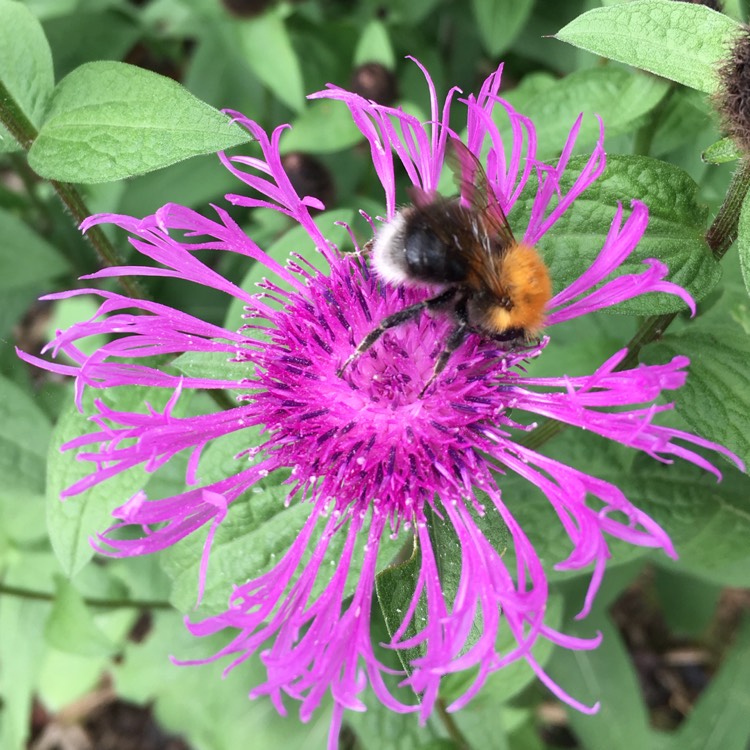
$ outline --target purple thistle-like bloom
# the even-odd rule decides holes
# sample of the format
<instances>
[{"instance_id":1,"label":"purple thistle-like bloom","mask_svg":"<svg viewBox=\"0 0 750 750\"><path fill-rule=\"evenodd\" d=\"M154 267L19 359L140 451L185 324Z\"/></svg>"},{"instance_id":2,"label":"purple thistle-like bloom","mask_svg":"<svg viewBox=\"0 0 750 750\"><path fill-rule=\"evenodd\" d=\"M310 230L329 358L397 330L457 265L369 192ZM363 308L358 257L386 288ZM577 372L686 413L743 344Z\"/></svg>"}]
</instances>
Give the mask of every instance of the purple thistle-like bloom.
<instances>
[{"instance_id":1,"label":"purple thistle-like bloom","mask_svg":"<svg viewBox=\"0 0 750 750\"><path fill-rule=\"evenodd\" d=\"M249 188L252 196L227 195L230 204L281 211L304 229L319 252L325 273L299 259L282 266L263 252L219 206L213 219L171 203L144 219L109 214L89 218L83 228L107 222L127 230L134 248L153 263L105 269L87 277L93 279L130 275L176 277L219 290L244 302L250 322L235 332L163 305L96 289L83 289L50 296L53 300L86 293L103 298L96 317L58 334L49 347L74 364L51 363L20 355L51 371L76 377L79 404L83 389L146 384L173 393L163 411L121 412L97 400L92 418L101 429L64 445L97 468L63 493L73 496L137 464L152 472L178 454L189 452L185 493L156 500L139 492L114 512L118 521L96 543L113 556L139 555L165 549L203 526L209 526L198 585L203 589L212 538L237 498L274 472L287 470L288 502L307 503L310 517L283 557L260 576L235 586L226 612L187 625L196 636L232 630L231 640L216 657L230 656L234 667L259 652L268 676L250 695L269 695L282 714L284 694L301 701L301 718L306 721L328 692L335 702L329 748L335 748L344 709L364 710L359 694L368 682L379 700L393 711L431 714L442 675L474 667L476 679L452 708L464 706L491 673L516 660L525 660L554 694L582 711L589 711L546 676L530 650L541 637L570 649L590 649L599 642L560 634L544 623L548 586L545 568L502 496L503 474L513 471L540 489L551 503L572 544L570 554L557 569L594 568L581 616L588 612L605 568L611 538L676 554L665 531L610 484L520 445L525 429L510 416L511 409L555 419L643 451L667 463L674 455L721 475L693 446L731 453L696 436L653 423L665 406L652 405L661 394L684 384L687 359L617 371L626 351L618 352L588 377L527 377L523 363L543 354L548 339L517 351L471 333L423 398L418 397L453 324L447 315L424 316L389 331L339 378L336 371L381 319L429 295L429 290L387 287L372 274L362 253L347 256L326 240L309 215L320 201L296 194L280 162L281 126L269 137L256 123L235 115L259 143L263 157L221 157L225 166ZM482 160L499 204L508 214L524 189L535 190L528 226L514 228L527 244L537 244L578 196L602 174L605 162L603 131L590 158L566 191L561 186L581 122L575 122L556 165L536 161L534 125L498 96L501 69L486 80L479 93L458 101L467 110L467 147ZM394 153L414 186L431 194L441 174L456 90L449 92L442 109L425 70L433 107L427 126L401 110L379 105L334 86L312 97L342 100L370 145L373 164L384 188L386 221L397 212ZM610 277L636 247L648 224L648 207L635 200L626 220L619 206L598 258L579 278L549 301L546 323L551 337L556 324L649 292L671 292L693 309L691 296L665 279L667 268L654 259L639 273ZM421 567L411 604L389 647L420 650L403 682L420 695L419 705L404 704L390 693L371 641L370 620L381 539L396 532L417 536ZM201 480L200 451L217 439L253 427L263 428L260 447L250 442L235 473L211 484ZM250 295L195 257L198 250L230 251L264 265L273 279L263 280L263 293ZM452 527L460 544L460 574L456 590L447 595L441 585L426 518L428 509ZM236 366L236 377L215 379L177 375L153 365L152 357L185 353L221 354ZM174 409L184 389L230 389L242 392L234 409L197 416L177 416ZM477 526L477 514L499 514L512 539L515 561L509 565ZM83 355L76 342L95 333L115 336L91 355ZM345 538L336 567L322 565L333 536ZM497 651L497 634L508 627L517 645L505 654ZM508 121L513 141L504 143L495 121L500 112ZM140 526L141 536L122 538L117 529ZM353 561L362 571L355 582L347 579Z\"/></svg>"}]
</instances>

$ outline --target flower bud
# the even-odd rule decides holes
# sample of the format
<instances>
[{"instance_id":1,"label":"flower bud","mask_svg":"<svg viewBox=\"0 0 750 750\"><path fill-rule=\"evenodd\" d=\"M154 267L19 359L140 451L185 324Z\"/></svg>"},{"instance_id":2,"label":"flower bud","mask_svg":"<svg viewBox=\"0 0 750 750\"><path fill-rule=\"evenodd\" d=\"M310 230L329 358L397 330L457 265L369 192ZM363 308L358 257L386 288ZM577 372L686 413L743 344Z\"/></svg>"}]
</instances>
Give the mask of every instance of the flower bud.
<instances>
[{"instance_id":1,"label":"flower bud","mask_svg":"<svg viewBox=\"0 0 750 750\"><path fill-rule=\"evenodd\" d=\"M722 3L718 0L675 0L681 2L685 2L693 4L698 4L703 5L709 8L718 12L722 12L723 8Z\"/></svg>"},{"instance_id":2,"label":"flower bud","mask_svg":"<svg viewBox=\"0 0 750 750\"><path fill-rule=\"evenodd\" d=\"M272 3L272 0L222 0L222 3L230 15L241 18L249 18L257 16L264 12Z\"/></svg>"},{"instance_id":3,"label":"flower bud","mask_svg":"<svg viewBox=\"0 0 750 750\"><path fill-rule=\"evenodd\" d=\"M719 70L719 88L714 97L714 103L720 115L724 129L743 151L750 152L750 27L744 26L742 32L734 41L728 57L723 61Z\"/></svg>"},{"instance_id":4,"label":"flower bud","mask_svg":"<svg viewBox=\"0 0 750 750\"><path fill-rule=\"evenodd\" d=\"M382 105L389 106L395 101L398 95L395 74L379 62L370 62L361 65L354 70L350 83L350 90L367 99Z\"/></svg>"},{"instance_id":5,"label":"flower bud","mask_svg":"<svg viewBox=\"0 0 750 750\"><path fill-rule=\"evenodd\" d=\"M318 199L327 207L331 206L335 197L335 186L329 170L322 162L312 155L302 152L290 152L281 157L281 163L292 184L295 191L302 197L309 195Z\"/></svg>"}]
</instances>

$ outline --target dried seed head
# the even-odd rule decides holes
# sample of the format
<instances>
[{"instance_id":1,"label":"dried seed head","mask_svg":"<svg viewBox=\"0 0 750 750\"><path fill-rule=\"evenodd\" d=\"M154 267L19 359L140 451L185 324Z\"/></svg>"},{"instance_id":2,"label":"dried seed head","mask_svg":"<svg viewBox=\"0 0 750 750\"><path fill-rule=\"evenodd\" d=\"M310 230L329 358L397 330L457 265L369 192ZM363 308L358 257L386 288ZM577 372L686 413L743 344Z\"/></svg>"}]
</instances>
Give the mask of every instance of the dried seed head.
<instances>
[{"instance_id":1,"label":"dried seed head","mask_svg":"<svg viewBox=\"0 0 750 750\"><path fill-rule=\"evenodd\" d=\"M301 152L289 152L281 158L282 165L290 180L295 191L301 196L311 196L317 198L328 208L333 204L335 196L335 185L329 170L320 160L309 154Z\"/></svg>"},{"instance_id":2,"label":"dried seed head","mask_svg":"<svg viewBox=\"0 0 750 750\"><path fill-rule=\"evenodd\" d=\"M721 117L724 128L744 152L750 152L750 27L744 26L742 32L736 39L729 55L723 62L719 70L720 81L718 90L714 97L714 103Z\"/></svg>"},{"instance_id":3,"label":"dried seed head","mask_svg":"<svg viewBox=\"0 0 750 750\"><path fill-rule=\"evenodd\" d=\"M183 76L182 66L178 64L177 59L180 54L180 50L175 50L173 56L154 48L142 42L139 42L131 48L124 58L125 62L170 78L181 83ZM188 52L193 43L184 42L181 46L183 52Z\"/></svg>"}]
</instances>

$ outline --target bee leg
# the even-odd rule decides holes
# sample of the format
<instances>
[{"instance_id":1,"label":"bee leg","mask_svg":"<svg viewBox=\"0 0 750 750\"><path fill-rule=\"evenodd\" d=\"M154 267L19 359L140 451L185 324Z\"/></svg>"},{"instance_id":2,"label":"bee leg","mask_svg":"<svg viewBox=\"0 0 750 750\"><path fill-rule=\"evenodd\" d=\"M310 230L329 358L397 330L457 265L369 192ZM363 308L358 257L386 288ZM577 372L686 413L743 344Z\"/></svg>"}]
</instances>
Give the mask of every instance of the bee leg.
<instances>
[{"instance_id":1,"label":"bee leg","mask_svg":"<svg viewBox=\"0 0 750 750\"><path fill-rule=\"evenodd\" d=\"M418 397L420 400L431 385L445 368L451 355L463 343L467 336L471 331L469 324L466 306L466 299L462 298L456 306L455 313L457 320L457 325L450 334L443 349L440 353L435 363L432 375L422 389Z\"/></svg>"},{"instance_id":2,"label":"bee leg","mask_svg":"<svg viewBox=\"0 0 750 750\"><path fill-rule=\"evenodd\" d=\"M398 326L418 316L425 309L429 310L438 308L451 301L457 292L457 288L450 288L436 296L407 307L381 320L380 324L365 337L350 356L337 371L337 376L341 377L348 366L358 357L369 349L388 329Z\"/></svg>"}]
</instances>

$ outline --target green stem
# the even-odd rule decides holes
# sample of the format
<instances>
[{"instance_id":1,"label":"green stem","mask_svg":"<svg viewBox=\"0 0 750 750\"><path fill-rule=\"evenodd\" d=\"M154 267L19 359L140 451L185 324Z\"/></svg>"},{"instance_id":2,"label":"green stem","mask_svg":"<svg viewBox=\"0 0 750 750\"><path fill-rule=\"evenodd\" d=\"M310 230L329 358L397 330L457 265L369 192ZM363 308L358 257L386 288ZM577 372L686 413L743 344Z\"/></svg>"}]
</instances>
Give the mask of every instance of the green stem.
<instances>
[{"instance_id":1,"label":"green stem","mask_svg":"<svg viewBox=\"0 0 750 750\"><path fill-rule=\"evenodd\" d=\"M36 129L0 79L0 121L25 151L29 150L37 135Z\"/></svg>"},{"instance_id":2,"label":"green stem","mask_svg":"<svg viewBox=\"0 0 750 750\"><path fill-rule=\"evenodd\" d=\"M739 217L742 206L750 188L750 157L741 161L730 183L724 200L705 236L706 241L715 259L720 261L737 238ZM646 318L628 344L626 356L615 369L620 371L634 367L638 363L640 353L644 346L660 338L677 316L677 312ZM560 432L569 425L549 418L521 441L526 448L535 449Z\"/></svg>"},{"instance_id":3,"label":"green stem","mask_svg":"<svg viewBox=\"0 0 750 750\"><path fill-rule=\"evenodd\" d=\"M730 182L726 197L706 235L706 240L716 260L721 260L737 237L739 217L743 203L750 187L750 158L742 158Z\"/></svg>"},{"instance_id":4,"label":"green stem","mask_svg":"<svg viewBox=\"0 0 750 750\"><path fill-rule=\"evenodd\" d=\"M90 606L111 609L124 608L147 609L174 609L168 601L154 600L124 599L104 599L83 597L84 602ZM31 600L51 602L56 598L56 594L36 591L4 584L0 584L0 595L8 595Z\"/></svg>"},{"instance_id":5,"label":"green stem","mask_svg":"<svg viewBox=\"0 0 750 750\"><path fill-rule=\"evenodd\" d=\"M438 698L435 704L436 713L443 724L449 736L455 743L457 750L471 750L471 746L458 727L450 713L446 709L445 703L442 699Z\"/></svg>"},{"instance_id":6,"label":"green stem","mask_svg":"<svg viewBox=\"0 0 750 750\"><path fill-rule=\"evenodd\" d=\"M38 135L38 131L0 79L0 121L24 150L28 152ZM72 184L49 180L61 200L78 225L91 214L78 190ZM85 235L103 265L108 266L123 265L117 252L99 226L94 226ZM127 295L141 300L144 295L133 280L126 277L118 277L118 281Z\"/></svg>"}]
</instances>

